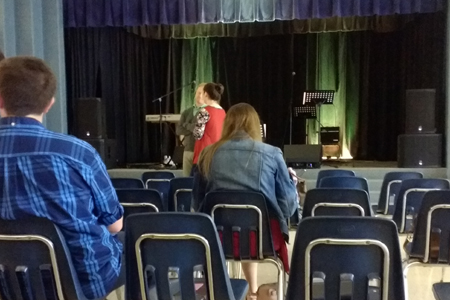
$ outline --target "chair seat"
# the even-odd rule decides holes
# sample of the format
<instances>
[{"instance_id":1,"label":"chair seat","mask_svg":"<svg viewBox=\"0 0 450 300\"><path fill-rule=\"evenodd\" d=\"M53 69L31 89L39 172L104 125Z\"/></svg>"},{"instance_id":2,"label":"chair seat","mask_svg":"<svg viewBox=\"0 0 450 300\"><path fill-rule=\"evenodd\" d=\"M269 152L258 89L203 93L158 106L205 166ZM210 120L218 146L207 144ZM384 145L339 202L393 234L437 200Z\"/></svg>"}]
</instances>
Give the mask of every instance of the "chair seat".
<instances>
[{"instance_id":1,"label":"chair seat","mask_svg":"<svg viewBox=\"0 0 450 300\"><path fill-rule=\"evenodd\" d=\"M230 279L232 289L236 300L244 300L246 296L248 289L248 284L246 280L242 279Z\"/></svg>"},{"instance_id":2,"label":"chair seat","mask_svg":"<svg viewBox=\"0 0 450 300\"><path fill-rule=\"evenodd\" d=\"M432 290L436 300L450 300L450 283L440 282L441 283L437 283L433 284Z\"/></svg>"}]
</instances>

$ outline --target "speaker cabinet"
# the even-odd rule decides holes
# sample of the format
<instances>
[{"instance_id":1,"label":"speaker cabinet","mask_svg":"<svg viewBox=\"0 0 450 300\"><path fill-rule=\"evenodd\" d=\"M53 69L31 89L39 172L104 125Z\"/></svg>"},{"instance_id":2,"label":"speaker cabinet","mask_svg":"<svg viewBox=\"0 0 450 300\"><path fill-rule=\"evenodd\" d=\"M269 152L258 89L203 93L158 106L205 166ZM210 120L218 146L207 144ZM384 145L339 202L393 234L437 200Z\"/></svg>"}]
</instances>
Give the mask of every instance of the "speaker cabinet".
<instances>
[{"instance_id":1,"label":"speaker cabinet","mask_svg":"<svg viewBox=\"0 0 450 300\"><path fill-rule=\"evenodd\" d=\"M105 139L106 137L105 109L100 98L77 98L74 104L74 135L82 139Z\"/></svg>"},{"instance_id":2,"label":"speaker cabinet","mask_svg":"<svg viewBox=\"0 0 450 300\"><path fill-rule=\"evenodd\" d=\"M405 134L403 135L399 135L398 140L398 167L409 167L413 168L430 167L442 167L442 144L443 140L441 134Z\"/></svg>"},{"instance_id":3,"label":"speaker cabinet","mask_svg":"<svg viewBox=\"0 0 450 300\"><path fill-rule=\"evenodd\" d=\"M284 154L285 160L288 166L294 168L306 168L310 169L315 168L320 168L322 157L322 145L284 145Z\"/></svg>"},{"instance_id":4,"label":"speaker cabinet","mask_svg":"<svg viewBox=\"0 0 450 300\"><path fill-rule=\"evenodd\" d=\"M115 148L116 150L116 145L115 140L111 139L82 139L87 142L96 149L105 165L107 169L110 169L116 167L117 161L116 153Z\"/></svg>"},{"instance_id":5,"label":"speaker cabinet","mask_svg":"<svg viewBox=\"0 0 450 300\"><path fill-rule=\"evenodd\" d=\"M436 89L412 89L410 90L406 90L406 116L405 133L409 134L414 133L436 133L435 116L435 105Z\"/></svg>"}]
</instances>

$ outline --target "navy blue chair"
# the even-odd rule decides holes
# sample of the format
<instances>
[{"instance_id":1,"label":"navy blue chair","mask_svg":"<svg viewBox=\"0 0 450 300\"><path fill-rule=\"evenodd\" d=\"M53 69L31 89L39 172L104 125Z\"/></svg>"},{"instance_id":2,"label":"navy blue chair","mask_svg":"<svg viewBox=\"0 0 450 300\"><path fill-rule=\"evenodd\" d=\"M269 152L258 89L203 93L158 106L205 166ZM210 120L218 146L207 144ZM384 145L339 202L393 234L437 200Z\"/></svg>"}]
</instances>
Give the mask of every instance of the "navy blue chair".
<instances>
[{"instance_id":1,"label":"navy blue chair","mask_svg":"<svg viewBox=\"0 0 450 300\"><path fill-rule=\"evenodd\" d=\"M125 253L127 266L126 299L219 299L241 300L245 299L249 284L244 280L230 280L225 268L225 259L220 244L216 229L211 218L205 214L168 212L156 214L137 214L129 217L126 221L126 234Z\"/></svg>"},{"instance_id":2,"label":"navy blue chair","mask_svg":"<svg viewBox=\"0 0 450 300\"><path fill-rule=\"evenodd\" d=\"M175 176L172 172L168 171L151 171L142 173L142 179L147 189L154 189L159 191L162 195L163 201L164 211L168 211L169 200L170 182L171 179L175 178Z\"/></svg>"},{"instance_id":3,"label":"navy blue chair","mask_svg":"<svg viewBox=\"0 0 450 300\"><path fill-rule=\"evenodd\" d=\"M164 206L163 206L161 193L155 190L149 189L116 189L119 201L124 209L124 219L126 219L129 215L139 213L156 212L160 212L164 211Z\"/></svg>"},{"instance_id":4,"label":"navy blue chair","mask_svg":"<svg viewBox=\"0 0 450 300\"><path fill-rule=\"evenodd\" d=\"M436 300L449 300L450 298L450 283L444 282L441 282L433 284L432 290Z\"/></svg>"},{"instance_id":5,"label":"navy blue chair","mask_svg":"<svg viewBox=\"0 0 450 300\"><path fill-rule=\"evenodd\" d=\"M278 273L278 299L282 299L284 288L285 281L284 268L282 263L275 252L273 245L268 209L267 209L265 197L260 193L249 191L221 190L207 193L201 207L201 211L211 216L216 226L220 236L225 257L228 260L250 262L268 262L273 264L277 267Z\"/></svg>"},{"instance_id":6,"label":"navy blue chair","mask_svg":"<svg viewBox=\"0 0 450 300\"><path fill-rule=\"evenodd\" d=\"M291 269L286 300L300 300L323 299L331 300L348 299L369 300L373 299L392 300L406 300L401 269L401 257L396 226L392 221L380 218L354 217L318 217L302 219L298 227L291 260Z\"/></svg>"},{"instance_id":7,"label":"navy blue chair","mask_svg":"<svg viewBox=\"0 0 450 300\"><path fill-rule=\"evenodd\" d=\"M49 219L37 218L32 218L24 220L0 220L0 298L5 300L22 299L41 299L45 300L64 299L86 299L83 293L74 268L71 257L63 236L58 228Z\"/></svg>"},{"instance_id":8,"label":"navy blue chair","mask_svg":"<svg viewBox=\"0 0 450 300\"><path fill-rule=\"evenodd\" d=\"M193 177L178 177L170 180L169 201L168 206L170 211L178 211L182 212L185 211L187 212L191 210L192 202Z\"/></svg>"},{"instance_id":9,"label":"navy blue chair","mask_svg":"<svg viewBox=\"0 0 450 300\"><path fill-rule=\"evenodd\" d=\"M111 180L112 184L115 189L144 189L145 187L143 181L139 179L135 178L111 178Z\"/></svg>"},{"instance_id":10,"label":"navy blue chair","mask_svg":"<svg viewBox=\"0 0 450 300\"><path fill-rule=\"evenodd\" d=\"M318 188L307 191L303 211L303 217L318 216L372 216L372 213L367 192L363 190L349 189L321 188Z\"/></svg>"},{"instance_id":11,"label":"navy blue chair","mask_svg":"<svg viewBox=\"0 0 450 300\"><path fill-rule=\"evenodd\" d=\"M175 176L174 173L169 171L147 171L142 174L142 180L145 184L149 179L167 179L169 180L176 177Z\"/></svg>"},{"instance_id":12,"label":"navy blue chair","mask_svg":"<svg viewBox=\"0 0 450 300\"><path fill-rule=\"evenodd\" d=\"M377 213L385 215L392 215L394 210L396 196L399 192L402 180L413 179L419 179L423 178L423 174L419 172L409 172L389 172L385 174L382 185L381 192L379 198L378 205L373 208Z\"/></svg>"},{"instance_id":13,"label":"navy blue chair","mask_svg":"<svg viewBox=\"0 0 450 300\"><path fill-rule=\"evenodd\" d=\"M355 172L351 170L337 169L329 169L325 170L320 170L318 173L317 179L316 182L316 187L319 187L321 179L325 177L344 177L348 176L353 177L355 176Z\"/></svg>"},{"instance_id":14,"label":"navy blue chair","mask_svg":"<svg viewBox=\"0 0 450 300\"><path fill-rule=\"evenodd\" d=\"M319 188L339 188L358 189L366 191L369 196L369 189L368 184L366 179L362 177L354 177L346 176L344 177L325 177L321 179L319 184Z\"/></svg>"},{"instance_id":15,"label":"navy blue chair","mask_svg":"<svg viewBox=\"0 0 450 300\"><path fill-rule=\"evenodd\" d=\"M448 190L450 187L449 181L445 179L408 179L402 181L400 189L397 196L393 217L394 221L397 225L399 233L410 233L414 232L414 221L420 209L424 193L434 190Z\"/></svg>"}]
</instances>

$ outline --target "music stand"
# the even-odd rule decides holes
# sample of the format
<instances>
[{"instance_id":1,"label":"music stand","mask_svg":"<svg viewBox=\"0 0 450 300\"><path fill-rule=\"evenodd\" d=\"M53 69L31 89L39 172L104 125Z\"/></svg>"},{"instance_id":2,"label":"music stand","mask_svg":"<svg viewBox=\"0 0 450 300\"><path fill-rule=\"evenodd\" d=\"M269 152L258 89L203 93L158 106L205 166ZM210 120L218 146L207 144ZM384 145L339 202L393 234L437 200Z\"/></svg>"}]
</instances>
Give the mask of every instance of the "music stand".
<instances>
[{"instance_id":1,"label":"music stand","mask_svg":"<svg viewBox=\"0 0 450 300\"><path fill-rule=\"evenodd\" d=\"M312 105L308 105L304 106L294 107L294 116L297 117L303 116L306 119L316 119L317 115L317 113L315 105L311 106Z\"/></svg>"},{"instance_id":2,"label":"music stand","mask_svg":"<svg viewBox=\"0 0 450 300\"><path fill-rule=\"evenodd\" d=\"M314 91L305 91L303 95L303 104L304 106L309 105L309 106L314 105L316 109L317 114L316 121L317 119L319 125L318 136L318 143L321 144L320 129L322 127L320 116L320 106L323 105L329 105L333 104L335 91L333 90L316 90Z\"/></svg>"}]
</instances>

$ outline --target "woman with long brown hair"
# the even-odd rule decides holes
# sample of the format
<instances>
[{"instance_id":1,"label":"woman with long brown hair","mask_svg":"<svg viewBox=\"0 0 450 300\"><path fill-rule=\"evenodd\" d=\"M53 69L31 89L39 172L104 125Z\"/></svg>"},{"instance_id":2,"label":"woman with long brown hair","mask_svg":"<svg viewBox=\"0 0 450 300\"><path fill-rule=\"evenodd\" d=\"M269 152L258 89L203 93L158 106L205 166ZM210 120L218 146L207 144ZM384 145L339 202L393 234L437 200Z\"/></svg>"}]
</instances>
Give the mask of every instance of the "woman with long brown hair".
<instances>
[{"instance_id":1,"label":"woman with long brown hair","mask_svg":"<svg viewBox=\"0 0 450 300\"><path fill-rule=\"evenodd\" d=\"M198 163L198 173L195 174L193 196L195 202L201 205L205 195L210 191L227 189L232 190L248 190L262 193L268 203L269 214L277 217L270 221L275 250L280 254L287 272L289 271L286 242L288 238L288 229L286 221L295 211L297 204L296 180L291 178L280 149L261 142L260 121L257 113L251 105L244 103L240 103L233 106L228 110L223 126L222 135L219 141L205 148L201 154ZM257 283L257 263L243 263L243 270L246 278L249 283L249 299L256 299Z\"/></svg>"}]
</instances>

